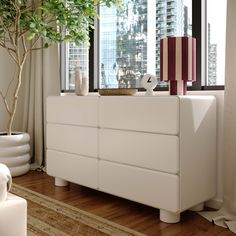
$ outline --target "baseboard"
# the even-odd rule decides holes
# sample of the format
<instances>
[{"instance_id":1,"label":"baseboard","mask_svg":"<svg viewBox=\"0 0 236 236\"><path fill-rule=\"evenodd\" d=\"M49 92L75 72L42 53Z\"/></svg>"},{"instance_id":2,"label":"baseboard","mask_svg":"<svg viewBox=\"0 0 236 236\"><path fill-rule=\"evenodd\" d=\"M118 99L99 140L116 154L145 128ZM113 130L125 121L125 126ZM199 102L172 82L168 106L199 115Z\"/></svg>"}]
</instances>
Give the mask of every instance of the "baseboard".
<instances>
[{"instance_id":1,"label":"baseboard","mask_svg":"<svg viewBox=\"0 0 236 236\"><path fill-rule=\"evenodd\" d=\"M206 201L204 205L211 208L216 209L220 209L223 203L223 200L219 199L212 199L207 201Z\"/></svg>"}]
</instances>

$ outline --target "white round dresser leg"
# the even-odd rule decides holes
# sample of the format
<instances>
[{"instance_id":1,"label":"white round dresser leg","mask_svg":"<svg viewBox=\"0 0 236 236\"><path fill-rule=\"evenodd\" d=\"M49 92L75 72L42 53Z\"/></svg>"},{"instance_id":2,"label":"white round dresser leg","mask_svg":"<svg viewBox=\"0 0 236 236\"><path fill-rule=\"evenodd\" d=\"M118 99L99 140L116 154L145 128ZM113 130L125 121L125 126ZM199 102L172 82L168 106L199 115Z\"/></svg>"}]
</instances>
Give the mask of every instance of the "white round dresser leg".
<instances>
[{"instance_id":1,"label":"white round dresser leg","mask_svg":"<svg viewBox=\"0 0 236 236\"><path fill-rule=\"evenodd\" d=\"M61 187L66 186L68 185L68 181L65 180L57 177L55 177L55 186L57 186Z\"/></svg>"},{"instance_id":2,"label":"white round dresser leg","mask_svg":"<svg viewBox=\"0 0 236 236\"><path fill-rule=\"evenodd\" d=\"M204 202L203 202L201 203L200 203L196 205L189 209L189 210L194 211L200 211L204 210Z\"/></svg>"},{"instance_id":3,"label":"white round dresser leg","mask_svg":"<svg viewBox=\"0 0 236 236\"><path fill-rule=\"evenodd\" d=\"M166 223L176 223L180 221L180 213L174 213L161 209L160 210L160 220Z\"/></svg>"}]
</instances>

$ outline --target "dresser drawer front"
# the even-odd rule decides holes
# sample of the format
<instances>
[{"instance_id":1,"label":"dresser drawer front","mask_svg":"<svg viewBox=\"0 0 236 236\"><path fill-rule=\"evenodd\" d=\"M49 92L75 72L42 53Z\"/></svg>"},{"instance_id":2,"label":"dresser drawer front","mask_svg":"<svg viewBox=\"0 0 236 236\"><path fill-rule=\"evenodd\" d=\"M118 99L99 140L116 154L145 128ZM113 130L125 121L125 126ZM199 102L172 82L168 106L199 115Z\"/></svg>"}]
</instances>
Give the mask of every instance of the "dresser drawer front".
<instances>
[{"instance_id":1,"label":"dresser drawer front","mask_svg":"<svg viewBox=\"0 0 236 236\"><path fill-rule=\"evenodd\" d=\"M172 212L179 212L179 176L165 173L142 169L140 168L127 166L104 161L99 161L99 190L132 200L144 204L154 207L171 211Z\"/></svg>"},{"instance_id":2,"label":"dresser drawer front","mask_svg":"<svg viewBox=\"0 0 236 236\"><path fill-rule=\"evenodd\" d=\"M99 157L104 160L126 164L144 168L146 168L166 172L175 174L179 172L179 138L176 136L155 134L140 132L125 131L106 129L100 129L99 134Z\"/></svg>"},{"instance_id":3,"label":"dresser drawer front","mask_svg":"<svg viewBox=\"0 0 236 236\"><path fill-rule=\"evenodd\" d=\"M96 128L84 127L65 125L52 124L48 124L47 127L47 148L60 151L77 154L97 158L98 154L98 131Z\"/></svg>"},{"instance_id":4,"label":"dresser drawer front","mask_svg":"<svg viewBox=\"0 0 236 236\"><path fill-rule=\"evenodd\" d=\"M98 161L97 159L85 157L77 155L60 152L52 150L47 150L47 173L50 175L64 179L71 182L83 185L89 187L97 189L98 187L98 182L97 177L98 173Z\"/></svg>"},{"instance_id":5,"label":"dresser drawer front","mask_svg":"<svg viewBox=\"0 0 236 236\"><path fill-rule=\"evenodd\" d=\"M108 128L131 130L149 132L156 133L171 134L175 135L179 133L179 98L176 96L156 97L135 96L127 97L100 97L100 103L99 118L101 127Z\"/></svg>"},{"instance_id":6,"label":"dresser drawer front","mask_svg":"<svg viewBox=\"0 0 236 236\"><path fill-rule=\"evenodd\" d=\"M98 124L98 104L99 96L62 96L60 97L49 97L47 100L47 122L52 123L67 124L76 125L89 126L96 127Z\"/></svg>"}]
</instances>

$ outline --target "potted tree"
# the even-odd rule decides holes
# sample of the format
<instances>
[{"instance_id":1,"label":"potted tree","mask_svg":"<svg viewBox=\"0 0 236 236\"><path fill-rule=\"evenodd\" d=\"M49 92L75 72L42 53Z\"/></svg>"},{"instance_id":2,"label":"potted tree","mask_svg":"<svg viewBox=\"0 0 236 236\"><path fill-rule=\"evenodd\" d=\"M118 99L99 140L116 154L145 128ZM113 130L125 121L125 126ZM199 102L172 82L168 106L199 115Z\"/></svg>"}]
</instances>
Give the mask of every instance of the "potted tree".
<instances>
[{"instance_id":1,"label":"potted tree","mask_svg":"<svg viewBox=\"0 0 236 236\"><path fill-rule=\"evenodd\" d=\"M83 43L88 43L89 37L89 30L93 28L94 18L97 17L97 5L102 4L108 6L115 5L119 8L122 8L123 0L34 0L2 0L0 6L0 46L4 48L16 66L15 84L11 79L5 92L0 89L0 96L3 102L8 118L7 131L0 133L0 161L8 166L13 176L24 174L29 170L29 135L25 133L17 133L12 131L12 127L17 107L18 100L18 96L21 86L23 78L22 73L25 63L27 57L32 51L45 49L56 43L72 41L79 45ZM36 44L43 39L43 47ZM13 87L13 94L9 96L10 87Z\"/></svg>"}]
</instances>

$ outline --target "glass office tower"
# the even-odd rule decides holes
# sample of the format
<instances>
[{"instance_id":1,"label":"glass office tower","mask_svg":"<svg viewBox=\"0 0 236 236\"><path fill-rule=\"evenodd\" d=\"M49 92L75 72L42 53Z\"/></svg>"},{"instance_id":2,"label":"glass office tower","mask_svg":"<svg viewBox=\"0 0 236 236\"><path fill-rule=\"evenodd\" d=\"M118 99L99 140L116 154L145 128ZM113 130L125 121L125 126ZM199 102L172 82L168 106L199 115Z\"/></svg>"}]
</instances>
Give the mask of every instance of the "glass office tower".
<instances>
[{"instance_id":1,"label":"glass office tower","mask_svg":"<svg viewBox=\"0 0 236 236\"><path fill-rule=\"evenodd\" d=\"M102 7L100 10L100 63L100 88L118 87L123 88L136 87L140 87L140 79L147 71L147 66L150 61L147 54L148 45L148 35L153 29L149 27L148 20L155 20L155 44L153 49L155 52L155 58L152 59L156 61L154 71L159 79L160 49L160 39L169 36L179 36L190 35L192 34L191 29L192 28L189 11L190 6L185 3L184 0L157 0L154 5L152 0L125 0L125 8L123 12L118 12L114 7L113 9ZM149 8L153 8L157 9L155 11L156 14L148 18L148 14Z\"/></svg>"}]
</instances>

